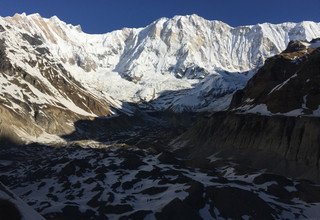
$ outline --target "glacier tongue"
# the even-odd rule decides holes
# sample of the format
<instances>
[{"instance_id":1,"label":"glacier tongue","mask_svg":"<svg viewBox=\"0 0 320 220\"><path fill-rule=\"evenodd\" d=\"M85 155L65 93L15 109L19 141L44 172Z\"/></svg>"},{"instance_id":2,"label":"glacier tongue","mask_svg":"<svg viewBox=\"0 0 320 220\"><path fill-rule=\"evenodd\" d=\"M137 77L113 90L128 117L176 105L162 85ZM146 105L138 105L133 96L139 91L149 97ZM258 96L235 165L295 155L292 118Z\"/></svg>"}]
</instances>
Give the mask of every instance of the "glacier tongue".
<instances>
[{"instance_id":1,"label":"glacier tongue","mask_svg":"<svg viewBox=\"0 0 320 220\"><path fill-rule=\"evenodd\" d=\"M145 103L151 101L153 108L160 109L169 108L180 111L188 109L195 110L203 109L220 110L227 107L232 93L236 90L243 87L249 77L258 67L262 65L265 59L284 50L290 40L309 40L320 37L320 23L310 22L274 24L267 23L247 26L232 27L220 21L208 21L196 15L182 16L176 16L170 19L162 18L143 28L133 29L128 28L104 34L87 34L81 31L81 27L67 24L55 16L49 19L43 18L38 14L27 15L23 14L10 17L1 18L0 23L8 34L4 36L9 48L28 46L34 42L29 42L20 37L23 34L28 34L39 39L44 43L40 46L50 51L41 55L61 64L75 79L92 92L105 99L112 97L123 102ZM19 57L11 55L12 62L18 65L22 59L28 59L28 57ZM30 45L34 48L38 48L38 45Z\"/></svg>"}]
</instances>

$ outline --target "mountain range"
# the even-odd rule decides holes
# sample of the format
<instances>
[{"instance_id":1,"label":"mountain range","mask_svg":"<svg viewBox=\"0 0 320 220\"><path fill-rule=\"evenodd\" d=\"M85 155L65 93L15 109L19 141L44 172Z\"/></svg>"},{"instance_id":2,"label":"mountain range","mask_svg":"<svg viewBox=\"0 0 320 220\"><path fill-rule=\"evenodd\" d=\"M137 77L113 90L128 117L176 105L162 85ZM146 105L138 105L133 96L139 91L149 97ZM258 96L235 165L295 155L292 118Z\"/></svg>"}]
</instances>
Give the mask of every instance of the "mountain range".
<instances>
[{"instance_id":1,"label":"mountain range","mask_svg":"<svg viewBox=\"0 0 320 220\"><path fill-rule=\"evenodd\" d=\"M176 16L170 19L163 17L144 28L132 29L126 28L106 34L85 34L80 27L67 24L56 17L44 18L37 14L17 14L12 17L0 18L2 46L1 85L1 101L2 121L10 131L2 132L12 134L12 129L20 136L38 136L43 133L60 134L70 132L73 128L71 123L82 118L91 118L121 113L132 114L137 107L153 111L163 110L182 111L218 111L227 109L236 90L242 89L253 75L264 63L267 58L283 51L291 40L311 40L320 36L320 23L311 22L272 24L267 23L248 26L232 27L220 21L208 21L196 15L184 16Z\"/></svg>"},{"instance_id":2,"label":"mountain range","mask_svg":"<svg viewBox=\"0 0 320 220\"><path fill-rule=\"evenodd\" d=\"M162 18L143 28L125 28L105 34L88 34L83 32L80 27L63 22L58 17L44 18L37 14L22 14L0 18L0 218L3 213L28 219L269 219L315 218L320 217L320 185L320 164L320 23L306 21L298 23L262 24L234 27L220 21L209 21L196 15ZM2 207L9 207L4 213Z\"/></svg>"}]
</instances>

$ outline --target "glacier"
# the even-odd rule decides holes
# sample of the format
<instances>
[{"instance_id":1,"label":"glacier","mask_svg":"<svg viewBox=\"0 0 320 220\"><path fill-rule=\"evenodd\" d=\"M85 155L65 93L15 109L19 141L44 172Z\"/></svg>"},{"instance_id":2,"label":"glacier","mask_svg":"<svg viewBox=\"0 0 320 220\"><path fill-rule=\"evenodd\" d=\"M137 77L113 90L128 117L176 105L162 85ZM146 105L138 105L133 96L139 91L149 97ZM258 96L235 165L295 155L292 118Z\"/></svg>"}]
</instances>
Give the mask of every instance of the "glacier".
<instances>
[{"instance_id":1,"label":"glacier","mask_svg":"<svg viewBox=\"0 0 320 220\"><path fill-rule=\"evenodd\" d=\"M160 110L169 109L176 111L199 111L204 110L215 111L227 109L232 95L238 89L243 88L248 80L264 62L267 58L283 51L291 40L310 40L320 37L320 23L310 22L273 24L267 23L245 26L233 27L220 21L210 21L196 15L178 16L171 18L161 18L144 28L125 28L105 34L89 34L82 32L81 27L65 23L57 17L45 18L38 14L17 14L11 17L0 17L0 24L6 31L1 33L1 38L5 39L8 46L7 51L11 62L31 72L37 72L21 61L35 59L32 53L39 53L35 51L31 52L17 51L21 47L30 45L30 43L21 37L26 33L42 41L41 48L47 49L40 55L62 65L78 81L87 89L96 95L106 100L116 109L122 109L125 103L137 103L150 109ZM35 49L40 46L31 45Z\"/></svg>"}]
</instances>

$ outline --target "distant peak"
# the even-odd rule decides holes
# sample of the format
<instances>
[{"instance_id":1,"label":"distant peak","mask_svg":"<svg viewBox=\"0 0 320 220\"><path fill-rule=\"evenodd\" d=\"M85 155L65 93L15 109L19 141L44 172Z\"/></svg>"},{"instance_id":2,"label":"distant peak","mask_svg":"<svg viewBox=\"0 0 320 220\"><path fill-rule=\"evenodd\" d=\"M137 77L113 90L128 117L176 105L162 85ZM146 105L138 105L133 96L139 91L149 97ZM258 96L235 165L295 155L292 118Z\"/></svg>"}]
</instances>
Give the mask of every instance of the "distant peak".
<instances>
[{"instance_id":1,"label":"distant peak","mask_svg":"<svg viewBox=\"0 0 320 220\"><path fill-rule=\"evenodd\" d=\"M55 15L53 16L49 19L51 21L58 22L62 21Z\"/></svg>"},{"instance_id":2,"label":"distant peak","mask_svg":"<svg viewBox=\"0 0 320 220\"><path fill-rule=\"evenodd\" d=\"M39 18L42 17L39 13L34 13L27 16L28 17L35 17Z\"/></svg>"},{"instance_id":3,"label":"distant peak","mask_svg":"<svg viewBox=\"0 0 320 220\"><path fill-rule=\"evenodd\" d=\"M21 14L16 13L14 16L19 16L26 17L27 16L25 12L24 12Z\"/></svg>"},{"instance_id":4,"label":"distant peak","mask_svg":"<svg viewBox=\"0 0 320 220\"><path fill-rule=\"evenodd\" d=\"M78 32L82 32L82 28L81 25L75 25L77 26L73 26Z\"/></svg>"},{"instance_id":5,"label":"distant peak","mask_svg":"<svg viewBox=\"0 0 320 220\"><path fill-rule=\"evenodd\" d=\"M177 20L188 21L192 21L205 20L205 19L195 14L191 14L193 15L179 15L175 16L171 19L169 20L179 21Z\"/></svg>"},{"instance_id":6,"label":"distant peak","mask_svg":"<svg viewBox=\"0 0 320 220\"><path fill-rule=\"evenodd\" d=\"M192 14L190 15L177 15L172 18L172 19L177 20L182 18L183 20L184 18L191 19L205 19L201 17L196 14Z\"/></svg>"},{"instance_id":7,"label":"distant peak","mask_svg":"<svg viewBox=\"0 0 320 220\"><path fill-rule=\"evenodd\" d=\"M40 19L38 18L42 18L42 16L38 13L29 14L29 15L24 12L20 14L18 13L14 14L14 16L11 17L15 18L20 18L25 19L36 18ZM12 16L8 16L7 18L12 18L10 17Z\"/></svg>"}]
</instances>

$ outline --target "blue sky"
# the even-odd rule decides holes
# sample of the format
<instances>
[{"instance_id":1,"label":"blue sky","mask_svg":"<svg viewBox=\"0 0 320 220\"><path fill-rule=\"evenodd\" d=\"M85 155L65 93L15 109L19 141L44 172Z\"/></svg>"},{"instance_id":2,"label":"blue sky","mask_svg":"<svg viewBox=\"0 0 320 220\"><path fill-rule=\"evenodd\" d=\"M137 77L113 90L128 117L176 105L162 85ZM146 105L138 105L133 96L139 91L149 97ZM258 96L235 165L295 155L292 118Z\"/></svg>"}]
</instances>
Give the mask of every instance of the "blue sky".
<instances>
[{"instance_id":1,"label":"blue sky","mask_svg":"<svg viewBox=\"0 0 320 220\"><path fill-rule=\"evenodd\" d=\"M299 22L305 20L320 21L320 0L219 0L0 0L0 16L10 16L19 13L25 12L28 14L38 12L44 17L49 17L56 15L62 20L74 24L80 24L85 32L92 33L103 33L127 27L143 27L155 20L161 17L172 17L176 15L196 14L210 20L221 20L233 26L237 26L247 24L253 24L266 22L277 23L288 21Z\"/></svg>"}]
</instances>

